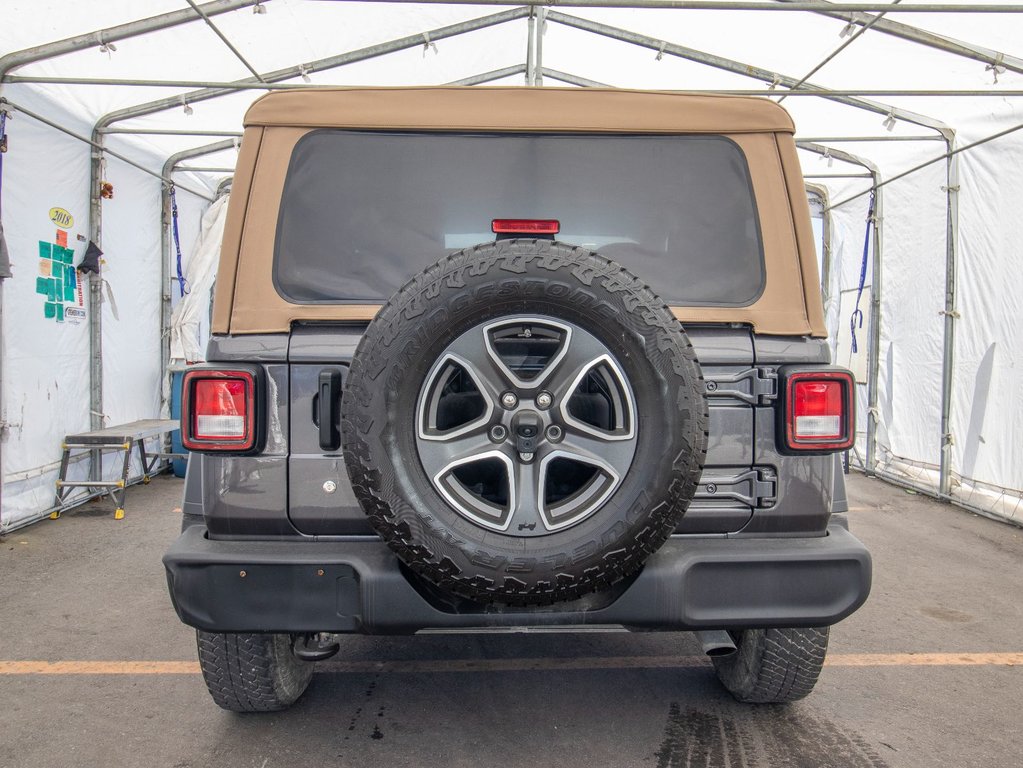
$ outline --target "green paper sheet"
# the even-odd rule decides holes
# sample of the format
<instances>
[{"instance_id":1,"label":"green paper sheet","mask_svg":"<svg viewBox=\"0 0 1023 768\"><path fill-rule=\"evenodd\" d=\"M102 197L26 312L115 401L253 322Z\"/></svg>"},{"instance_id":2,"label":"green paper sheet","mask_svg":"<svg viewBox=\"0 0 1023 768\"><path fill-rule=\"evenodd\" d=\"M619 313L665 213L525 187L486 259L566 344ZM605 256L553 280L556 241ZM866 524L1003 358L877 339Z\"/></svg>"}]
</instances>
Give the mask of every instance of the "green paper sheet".
<instances>
[{"instance_id":1,"label":"green paper sheet","mask_svg":"<svg viewBox=\"0 0 1023 768\"><path fill-rule=\"evenodd\" d=\"M39 294L45 295L48 293L48 289L49 279L45 277L37 277L36 288L36 293Z\"/></svg>"},{"instance_id":2,"label":"green paper sheet","mask_svg":"<svg viewBox=\"0 0 1023 768\"><path fill-rule=\"evenodd\" d=\"M51 243L43 241L38 241L39 249L39 254L40 258L51 258Z\"/></svg>"},{"instance_id":3,"label":"green paper sheet","mask_svg":"<svg viewBox=\"0 0 1023 768\"><path fill-rule=\"evenodd\" d=\"M46 294L48 301L55 301L55 283L56 281L51 278L47 280L47 289Z\"/></svg>"},{"instance_id":4,"label":"green paper sheet","mask_svg":"<svg viewBox=\"0 0 1023 768\"><path fill-rule=\"evenodd\" d=\"M64 300L67 302L75 302L75 286L69 283L65 283L64 292Z\"/></svg>"},{"instance_id":5,"label":"green paper sheet","mask_svg":"<svg viewBox=\"0 0 1023 768\"><path fill-rule=\"evenodd\" d=\"M56 316L56 304L52 302L46 302L44 305L44 314L45 318L51 319Z\"/></svg>"},{"instance_id":6,"label":"green paper sheet","mask_svg":"<svg viewBox=\"0 0 1023 768\"><path fill-rule=\"evenodd\" d=\"M64 308L63 304L58 304L56 307L56 320L59 324L64 322Z\"/></svg>"}]
</instances>

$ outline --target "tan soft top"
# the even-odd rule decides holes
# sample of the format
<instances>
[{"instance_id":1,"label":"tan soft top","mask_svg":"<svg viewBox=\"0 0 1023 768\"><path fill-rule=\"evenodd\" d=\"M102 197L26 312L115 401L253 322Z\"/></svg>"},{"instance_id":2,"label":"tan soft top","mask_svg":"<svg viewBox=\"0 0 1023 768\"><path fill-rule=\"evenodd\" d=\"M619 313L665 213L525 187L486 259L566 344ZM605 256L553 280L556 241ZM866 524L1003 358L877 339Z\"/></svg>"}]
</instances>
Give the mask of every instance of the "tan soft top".
<instances>
[{"instance_id":1,"label":"tan soft top","mask_svg":"<svg viewBox=\"0 0 1023 768\"><path fill-rule=\"evenodd\" d=\"M795 128L786 110L766 98L607 89L442 86L390 88L324 88L276 91L261 97L248 110L221 253L212 324L213 333L253 334L287 332L296 321L369 321L379 309L379 304L293 304L278 292L272 279L277 220L291 156L296 145L308 132L322 128L404 130L657 134L703 133L727 136L741 149L748 163L762 231L766 277L763 293L750 305L741 307L681 306L671 307L681 322L750 323L759 333L826 336L810 217L793 136Z\"/></svg>"},{"instance_id":2,"label":"tan soft top","mask_svg":"<svg viewBox=\"0 0 1023 768\"><path fill-rule=\"evenodd\" d=\"M438 130L607 131L622 132L727 133L794 132L794 125L786 110L767 98L717 96L676 92L584 88L464 87L444 86L411 88L323 88L276 91L262 96L249 108L244 119L245 126L333 127Z\"/></svg>"}]
</instances>

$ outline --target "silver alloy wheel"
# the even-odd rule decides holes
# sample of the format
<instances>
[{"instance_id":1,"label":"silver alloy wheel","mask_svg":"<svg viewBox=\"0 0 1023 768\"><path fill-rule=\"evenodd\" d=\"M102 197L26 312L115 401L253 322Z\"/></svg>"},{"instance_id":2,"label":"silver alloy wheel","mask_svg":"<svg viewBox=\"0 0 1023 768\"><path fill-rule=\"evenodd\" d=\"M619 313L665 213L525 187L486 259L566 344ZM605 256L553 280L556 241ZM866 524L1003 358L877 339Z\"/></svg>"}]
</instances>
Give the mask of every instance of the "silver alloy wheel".
<instances>
[{"instance_id":1,"label":"silver alloy wheel","mask_svg":"<svg viewBox=\"0 0 1023 768\"><path fill-rule=\"evenodd\" d=\"M522 315L477 325L459 336L442 353L423 381L416 405L416 441L420 462L436 490L459 514L483 528L523 537L543 535L574 526L591 516L612 496L629 470L635 454L638 428L634 393L625 374L609 349L591 333L576 325L548 317ZM511 392L518 398L513 408L502 407L502 397Z\"/></svg>"}]
</instances>

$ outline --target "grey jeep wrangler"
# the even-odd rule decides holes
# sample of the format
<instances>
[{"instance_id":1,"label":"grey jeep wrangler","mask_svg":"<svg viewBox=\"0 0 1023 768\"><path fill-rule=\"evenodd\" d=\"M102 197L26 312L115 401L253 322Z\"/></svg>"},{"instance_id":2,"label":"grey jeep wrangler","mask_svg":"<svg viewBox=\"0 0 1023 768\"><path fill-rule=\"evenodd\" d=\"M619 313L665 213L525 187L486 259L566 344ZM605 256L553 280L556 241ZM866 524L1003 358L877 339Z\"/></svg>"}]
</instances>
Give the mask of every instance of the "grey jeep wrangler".
<instances>
[{"instance_id":1,"label":"grey jeep wrangler","mask_svg":"<svg viewBox=\"0 0 1023 768\"><path fill-rule=\"evenodd\" d=\"M836 456L855 441L851 373L829 365L817 265L806 198L788 113L770 100L607 89L443 88L341 88L274 92L256 101L247 114L219 267L207 364L188 370L183 381L182 439L193 454L185 485L183 532L164 557L173 604L182 621L197 629L200 666L216 704L234 711L275 710L291 705L308 686L314 662L337 653L343 633L408 634L431 629L594 626L697 631L723 685L742 702L788 702L810 693L824 662L829 627L859 608L870 590L871 557L846 527L844 484Z\"/></svg>"}]
</instances>

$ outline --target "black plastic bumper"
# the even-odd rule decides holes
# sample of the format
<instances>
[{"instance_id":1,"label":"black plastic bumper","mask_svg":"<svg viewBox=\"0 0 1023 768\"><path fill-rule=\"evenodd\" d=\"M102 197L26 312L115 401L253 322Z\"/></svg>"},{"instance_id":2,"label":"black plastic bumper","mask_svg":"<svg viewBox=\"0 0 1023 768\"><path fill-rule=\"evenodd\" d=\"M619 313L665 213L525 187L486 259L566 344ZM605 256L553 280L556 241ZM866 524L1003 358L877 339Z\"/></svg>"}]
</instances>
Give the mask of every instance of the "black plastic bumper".
<instances>
[{"instance_id":1,"label":"black plastic bumper","mask_svg":"<svg viewBox=\"0 0 1023 768\"><path fill-rule=\"evenodd\" d=\"M602 607L580 608L580 603L532 610L494 606L470 612L451 612L435 606L408 581L395 556L382 541L218 541L207 539L205 527L193 526L185 530L164 557L173 604L182 622L202 630L228 632L347 632L373 634L407 634L421 629L582 625L622 625L636 629L685 630L724 628L827 626L847 617L865 601L871 585L871 558L864 546L841 525L831 524L826 537L779 539L671 539L647 561L641 573L614 601Z\"/></svg>"}]
</instances>

